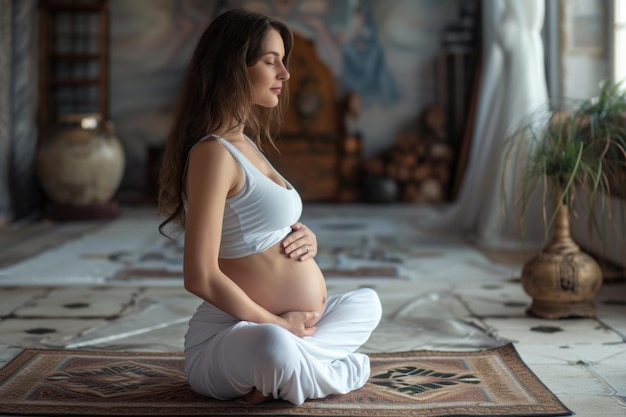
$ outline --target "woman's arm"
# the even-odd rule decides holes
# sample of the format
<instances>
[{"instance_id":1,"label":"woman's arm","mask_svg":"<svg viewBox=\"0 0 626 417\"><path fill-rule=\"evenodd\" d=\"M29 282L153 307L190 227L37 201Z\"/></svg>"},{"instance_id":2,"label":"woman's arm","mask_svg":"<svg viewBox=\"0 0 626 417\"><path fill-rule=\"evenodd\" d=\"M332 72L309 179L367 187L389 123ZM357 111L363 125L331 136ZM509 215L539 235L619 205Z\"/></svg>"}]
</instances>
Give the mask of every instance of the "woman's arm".
<instances>
[{"instance_id":1,"label":"woman's arm","mask_svg":"<svg viewBox=\"0 0 626 417\"><path fill-rule=\"evenodd\" d=\"M225 202L226 198L241 188L241 171L229 152L218 141L206 141L194 147L190 155L186 184L188 207L185 229L184 254L183 264L185 289L215 306L221 310L241 320L259 323L275 323L299 336L314 334L315 328L306 328L304 323L314 318L315 314L311 312L291 312L278 317L256 303L233 281L220 270L218 261Z\"/></svg>"}]
</instances>

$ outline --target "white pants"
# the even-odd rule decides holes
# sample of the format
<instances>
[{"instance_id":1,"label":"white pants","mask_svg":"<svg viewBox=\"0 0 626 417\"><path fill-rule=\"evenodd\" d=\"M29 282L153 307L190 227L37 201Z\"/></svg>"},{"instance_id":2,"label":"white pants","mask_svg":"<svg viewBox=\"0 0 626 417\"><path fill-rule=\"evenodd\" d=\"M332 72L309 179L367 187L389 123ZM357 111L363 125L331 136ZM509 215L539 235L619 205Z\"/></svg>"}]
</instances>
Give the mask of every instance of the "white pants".
<instances>
[{"instance_id":1,"label":"white pants","mask_svg":"<svg viewBox=\"0 0 626 417\"><path fill-rule=\"evenodd\" d=\"M275 324L262 324L240 321L205 302L198 309L190 321L188 331L185 337L185 372L193 391L218 399L234 399L256 389L266 396L283 399L295 404L301 404L307 399L322 398L332 394L344 394L361 387L366 383L370 372L368 355L355 352L369 337L380 321L382 310L379 298L374 290L363 288L345 294L330 296L319 321L314 335L301 338Z\"/></svg>"}]
</instances>

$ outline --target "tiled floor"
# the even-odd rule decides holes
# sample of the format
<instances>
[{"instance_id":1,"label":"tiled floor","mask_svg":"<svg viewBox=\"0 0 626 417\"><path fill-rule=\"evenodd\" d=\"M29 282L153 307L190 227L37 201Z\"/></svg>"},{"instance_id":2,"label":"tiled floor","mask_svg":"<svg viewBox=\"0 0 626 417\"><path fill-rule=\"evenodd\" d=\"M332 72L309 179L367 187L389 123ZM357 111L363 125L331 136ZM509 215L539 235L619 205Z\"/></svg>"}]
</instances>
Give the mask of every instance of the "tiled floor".
<instances>
[{"instance_id":1,"label":"tiled floor","mask_svg":"<svg viewBox=\"0 0 626 417\"><path fill-rule=\"evenodd\" d=\"M336 293L363 286L375 287L383 302L384 320L361 351L367 352L398 351L416 349L471 350L512 342L526 363L562 402L579 416L626 417L626 280L618 279L606 282L596 300L598 319L575 319L552 321L528 317L525 312L530 300L518 282L521 264L529 255L480 251L461 236L434 234L417 230L413 224L414 210L407 206L341 206L305 205L304 222L317 233L320 250L317 260L321 267L335 271L327 280L329 292ZM24 247L22 259L11 250L12 262L0 262L0 365L4 365L25 347L50 347L158 351L180 351L187 320L200 302L182 289L180 277L180 244L169 244L156 233L157 220L153 208L125 207L123 216L111 222L46 227L47 238L42 240L41 232L15 244ZM360 267L375 272L366 278L342 277L340 272ZM46 249L37 254L27 240ZM55 227L59 228L59 241L52 245ZM8 230L0 230L0 241L7 236Z\"/></svg>"}]
</instances>

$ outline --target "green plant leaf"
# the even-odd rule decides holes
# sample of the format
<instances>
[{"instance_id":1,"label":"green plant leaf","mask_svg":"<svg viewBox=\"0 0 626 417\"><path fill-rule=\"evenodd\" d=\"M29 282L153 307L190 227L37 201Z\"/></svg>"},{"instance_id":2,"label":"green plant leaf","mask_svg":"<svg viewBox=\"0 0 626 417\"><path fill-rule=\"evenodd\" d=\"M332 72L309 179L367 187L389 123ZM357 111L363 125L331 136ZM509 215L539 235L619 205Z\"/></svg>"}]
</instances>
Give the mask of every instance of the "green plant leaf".
<instances>
[{"instance_id":1,"label":"green plant leaf","mask_svg":"<svg viewBox=\"0 0 626 417\"><path fill-rule=\"evenodd\" d=\"M545 186L542 201L543 220L546 227L545 241L556 218L555 210L549 217L547 213L553 209L547 188L552 188L558 203L566 204L574 217L579 215L572 210L575 201L587 206L583 217L592 233L603 241L605 224L613 218L608 200L613 195L619 195L626 199L626 94L620 85L603 81L597 98L573 102L560 110L540 109L514 133L507 138L509 142L504 161L504 175L508 175L510 166L515 165L513 182L520 184L520 192L515 197L522 213L519 223L523 235L525 216L532 195L539 185ZM502 193L504 201L508 201L506 186L508 178L503 178ZM620 204L621 218L625 219L624 210L625 204ZM518 179L517 166L521 166L521 172Z\"/></svg>"}]
</instances>

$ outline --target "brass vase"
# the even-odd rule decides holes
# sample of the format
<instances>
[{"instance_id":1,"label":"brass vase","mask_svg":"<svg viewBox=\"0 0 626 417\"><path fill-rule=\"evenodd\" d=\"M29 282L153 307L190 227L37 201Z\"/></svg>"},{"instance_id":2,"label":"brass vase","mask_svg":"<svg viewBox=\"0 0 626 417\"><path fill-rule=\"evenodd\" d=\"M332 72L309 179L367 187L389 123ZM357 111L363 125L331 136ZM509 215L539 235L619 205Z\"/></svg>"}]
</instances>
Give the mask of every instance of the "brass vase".
<instances>
[{"instance_id":1,"label":"brass vase","mask_svg":"<svg viewBox=\"0 0 626 417\"><path fill-rule=\"evenodd\" d=\"M589 255L581 251L579 247L570 236L569 211L565 204L561 203L556 206L557 211L554 226L554 232L552 240L539 254L524 265L521 279L523 288L527 294L532 297L532 304L527 310L528 315L549 319L576 318L588 318L595 317L595 310L592 302L602 285L602 272L597 262Z\"/></svg>"}]
</instances>

